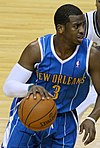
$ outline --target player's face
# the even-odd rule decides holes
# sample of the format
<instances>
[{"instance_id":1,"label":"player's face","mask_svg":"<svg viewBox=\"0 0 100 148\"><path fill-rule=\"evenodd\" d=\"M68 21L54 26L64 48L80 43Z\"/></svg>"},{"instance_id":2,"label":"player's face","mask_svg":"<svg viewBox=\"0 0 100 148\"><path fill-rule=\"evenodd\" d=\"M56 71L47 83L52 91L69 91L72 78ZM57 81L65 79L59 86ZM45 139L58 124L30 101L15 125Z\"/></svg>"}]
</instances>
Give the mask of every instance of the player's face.
<instances>
[{"instance_id":1,"label":"player's face","mask_svg":"<svg viewBox=\"0 0 100 148\"><path fill-rule=\"evenodd\" d=\"M96 4L97 10L98 11L100 12L100 0L96 0Z\"/></svg>"},{"instance_id":2,"label":"player's face","mask_svg":"<svg viewBox=\"0 0 100 148\"><path fill-rule=\"evenodd\" d=\"M82 41L84 36L85 28L85 18L83 14L81 15L70 15L69 18L70 21L67 23L66 22L65 30L64 34L65 34L66 39L70 41L75 44L80 44Z\"/></svg>"}]
</instances>

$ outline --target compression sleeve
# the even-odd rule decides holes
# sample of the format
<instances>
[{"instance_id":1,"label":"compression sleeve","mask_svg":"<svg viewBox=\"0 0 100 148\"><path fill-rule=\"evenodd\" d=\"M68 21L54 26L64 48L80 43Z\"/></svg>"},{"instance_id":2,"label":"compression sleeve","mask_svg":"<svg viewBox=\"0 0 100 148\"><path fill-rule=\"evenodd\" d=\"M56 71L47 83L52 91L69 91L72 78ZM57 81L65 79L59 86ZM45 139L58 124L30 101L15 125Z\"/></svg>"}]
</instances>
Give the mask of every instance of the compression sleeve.
<instances>
[{"instance_id":1,"label":"compression sleeve","mask_svg":"<svg viewBox=\"0 0 100 148\"><path fill-rule=\"evenodd\" d=\"M28 87L33 84L25 84L31 76L32 73L33 72L26 69L19 64L17 63L12 69L7 79L4 84L3 89L3 90L5 94L6 95L10 97L25 97L27 95L28 91Z\"/></svg>"}]
</instances>

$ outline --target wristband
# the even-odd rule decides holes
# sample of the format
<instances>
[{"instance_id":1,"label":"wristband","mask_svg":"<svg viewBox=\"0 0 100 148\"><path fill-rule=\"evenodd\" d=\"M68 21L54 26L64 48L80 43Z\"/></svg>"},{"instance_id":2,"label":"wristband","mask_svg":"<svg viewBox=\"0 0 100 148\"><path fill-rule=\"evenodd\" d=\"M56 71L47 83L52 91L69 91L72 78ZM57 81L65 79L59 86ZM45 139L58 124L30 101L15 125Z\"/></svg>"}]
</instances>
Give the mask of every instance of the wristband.
<instances>
[{"instance_id":1,"label":"wristband","mask_svg":"<svg viewBox=\"0 0 100 148\"><path fill-rule=\"evenodd\" d=\"M28 87L28 91L29 91L34 84L30 84Z\"/></svg>"},{"instance_id":2,"label":"wristband","mask_svg":"<svg viewBox=\"0 0 100 148\"><path fill-rule=\"evenodd\" d=\"M88 117L85 118L91 120L95 125L96 122L94 118L93 120L93 118L88 116Z\"/></svg>"}]
</instances>

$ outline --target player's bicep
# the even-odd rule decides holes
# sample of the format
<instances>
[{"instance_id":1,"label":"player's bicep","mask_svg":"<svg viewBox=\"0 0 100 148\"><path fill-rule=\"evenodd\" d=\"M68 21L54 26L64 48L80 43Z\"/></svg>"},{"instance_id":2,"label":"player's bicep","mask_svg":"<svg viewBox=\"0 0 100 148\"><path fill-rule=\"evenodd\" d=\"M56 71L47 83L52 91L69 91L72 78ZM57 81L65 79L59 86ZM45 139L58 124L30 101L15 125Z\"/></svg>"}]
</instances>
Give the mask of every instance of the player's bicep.
<instances>
[{"instance_id":1,"label":"player's bicep","mask_svg":"<svg viewBox=\"0 0 100 148\"><path fill-rule=\"evenodd\" d=\"M96 49L96 50L93 51L92 54L90 62L90 76L91 74L93 84L98 94L100 94L100 51Z\"/></svg>"}]
</instances>

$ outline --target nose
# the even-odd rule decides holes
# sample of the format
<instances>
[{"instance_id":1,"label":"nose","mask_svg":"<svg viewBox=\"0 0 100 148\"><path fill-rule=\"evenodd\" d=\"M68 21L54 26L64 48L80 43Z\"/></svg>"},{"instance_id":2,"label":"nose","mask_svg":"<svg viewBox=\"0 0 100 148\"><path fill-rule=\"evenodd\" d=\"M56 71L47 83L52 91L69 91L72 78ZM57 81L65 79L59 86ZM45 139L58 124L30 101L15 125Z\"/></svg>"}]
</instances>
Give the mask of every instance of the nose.
<instances>
[{"instance_id":1,"label":"nose","mask_svg":"<svg viewBox=\"0 0 100 148\"><path fill-rule=\"evenodd\" d=\"M82 25L80 25L79 29L79 33L83 35L85 32L85 27L82 23Z\"/></svg>"}]
</instances>

